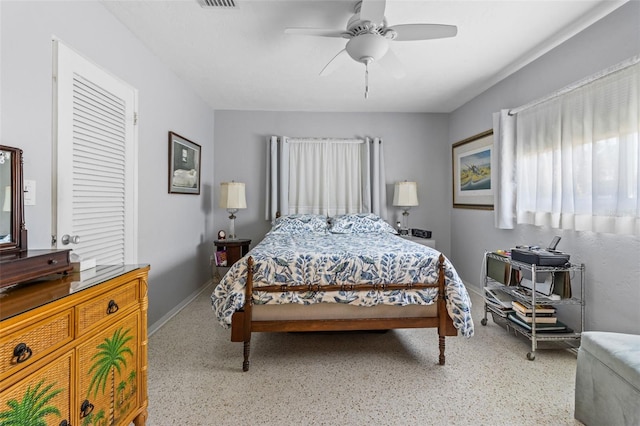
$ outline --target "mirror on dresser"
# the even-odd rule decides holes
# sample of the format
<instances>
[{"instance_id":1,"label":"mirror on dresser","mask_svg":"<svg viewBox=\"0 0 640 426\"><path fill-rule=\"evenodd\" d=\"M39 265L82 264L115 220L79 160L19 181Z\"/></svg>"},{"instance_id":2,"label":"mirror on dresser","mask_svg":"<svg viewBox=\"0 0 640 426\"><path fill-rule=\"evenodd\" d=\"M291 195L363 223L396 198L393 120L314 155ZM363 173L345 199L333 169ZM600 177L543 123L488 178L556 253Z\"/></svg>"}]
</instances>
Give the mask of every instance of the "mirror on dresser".
<instances>
[{"instance_id":1,"label":"mirror on dresser","mask_svg":"<svg viewBox=\"0 0 640 426\"><path fill-rule=\"evenodd\" d=\"M23 168L23 158L21 149L0 145L0 288L10 286L56 273L69 273L73 268L70 262L70 250L43 249L39 250L27 249L27 232L24 219Z\"/></svg>"},{"instance_id":2,"label":"mirror on dresser","mask_svg":"<svg viewBox=\"0 0 640 426\"><path fill-rule=\"evenodd\" d=\"M24 222L23 199L23 193L22 150L16 148L0 145L0 206L2 207L0 213L0 255L11 254L27 250L27 233Z\"/></svg>"}]
</instances>

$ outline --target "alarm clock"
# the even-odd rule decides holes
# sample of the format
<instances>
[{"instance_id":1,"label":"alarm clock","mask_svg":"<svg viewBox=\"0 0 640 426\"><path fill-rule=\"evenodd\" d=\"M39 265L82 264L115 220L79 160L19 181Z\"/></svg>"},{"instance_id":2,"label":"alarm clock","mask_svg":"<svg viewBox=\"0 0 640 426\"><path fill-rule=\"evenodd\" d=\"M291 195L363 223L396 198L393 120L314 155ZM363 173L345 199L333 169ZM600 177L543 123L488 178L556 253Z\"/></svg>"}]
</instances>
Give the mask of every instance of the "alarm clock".
<instances>
[{"instance_id":1,"label":"alarm clock","mask_svg":"<svg viewBox=\"0 0 640 426\"><path fill-rule=\"evenodd\" d=\"M432 235L432 232L427 230L417 229L415 228L411 230L411 234L412 236L426 239L430 239Z\"/></svg>"},{"instance_id":2,"label":"alarm clock","mask_svg":"<svg viewBox=\"0 0 640 426\"><path fill-rule=\"evenodd\" d=\"M225 240L226 238L226 232L223 230L219 230L217 236L218 240Z\"/></svg>"}]
</instances>

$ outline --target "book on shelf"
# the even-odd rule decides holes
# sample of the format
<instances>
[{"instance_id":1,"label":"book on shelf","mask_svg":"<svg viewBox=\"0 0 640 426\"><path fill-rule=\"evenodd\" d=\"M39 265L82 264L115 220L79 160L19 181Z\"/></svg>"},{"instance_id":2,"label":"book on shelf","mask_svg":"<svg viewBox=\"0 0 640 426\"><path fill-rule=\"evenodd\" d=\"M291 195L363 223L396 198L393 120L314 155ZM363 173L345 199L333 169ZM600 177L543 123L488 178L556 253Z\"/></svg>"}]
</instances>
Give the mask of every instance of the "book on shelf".
<instances>
[{"instance_id":1,"label":"book on shelf","mask_svg":"<svg viewBox=\"0 0 640 426\"><path fill-rule=\"evenodd\" d=\"M557 324L557 317L552 315L550 316L540 316L536 314L535 321L536 324ZM534 322L532 316L527 314L522 313L518 311L514 311L517 316L523 321L530 324L530 323ZM541 314L544 315L546 314Z\"/></svg>"},{"instance_id":2,"label":"book on shelf","mask_svg":"<svg viewBox=\"0 0 640 426\"><path fill-rule=\"evenodd\" d=\"M559 320L558 319L555 324L536 323L535 325L537 333L571 333L574 331ZM528 331L532 331L532 324L528 323L524 321L519 317L516 314L510 313L507 317L510 321L518 325Z\"/></svg>"},{"instance_id":3,"label":"book on shelf","mask_svg":"<svg viewBox=\"0 0 640 426\"><path fill-rule=\"evenodd\" d=\"M555 313L539 313L537 310L535 314L537 318L542 317L554 317L555 315ZM531 317L533 316L533 312L523 312L512 309L515 312L517 312L524 317Z\"/></svg>"},{"instance_id":4,"label":"book on shelf","mask_svg":"<svg viewBox=\"0 0 640 426\"><path fill-rule=\"evenodd\" d=\"M485 302L487 306L491 309L491 311L500 316L504 318L506 318L506 317L508 313L512 313L515 311L511 308L508 308L503 306L503 305L493 302L487 299L486 298Z\"/></svg>"},{"instance_id":5,"label":"book on shelf","mask_svg":"<svg viewBox=\"0 0 640 426\"><path fill-rule=\"evenodd\" d=\"M505 309L512 310L512 303L516 299L508 293L501 291L494 287L485 287L485 300L495 306Z\"/></svg>"},{"instance_id":6,"label":"book on shelf","mask_svg":"<svg viewBox=\"0 0 640 426\"><path fill-rule=\"evenodd\" d=\"M503 308L493 305L494 308L490 311L494 314L497 315L502 318L507 318L507 315L514 312L515 311Z\"/></svg>"},{"instance_id":7,"label":"book on shelf","mask_svg":"<svg viewBox=\"0 0 640 426\"><path fill-rule=\"evenodd\" d=\"M529 314L533 312L532 306L528 306L521 302L516 300L515 299L512 303L513 309L522 313ZM536 304L535 309L536 315L541 314L546 314L550 313L553 314L557 311L553 306L549 305L540 305Z\"/></svg>"},{"instance_id":8,"label":"book on shelf","mask_svg":"<svg viewBox=\"0 0 640 426\"><path fill-rule=\"evenodd\" d=\"M216 266L227 266L227 255L226 251L217 251L215 252Z\"/></svg>"}]
</instances>

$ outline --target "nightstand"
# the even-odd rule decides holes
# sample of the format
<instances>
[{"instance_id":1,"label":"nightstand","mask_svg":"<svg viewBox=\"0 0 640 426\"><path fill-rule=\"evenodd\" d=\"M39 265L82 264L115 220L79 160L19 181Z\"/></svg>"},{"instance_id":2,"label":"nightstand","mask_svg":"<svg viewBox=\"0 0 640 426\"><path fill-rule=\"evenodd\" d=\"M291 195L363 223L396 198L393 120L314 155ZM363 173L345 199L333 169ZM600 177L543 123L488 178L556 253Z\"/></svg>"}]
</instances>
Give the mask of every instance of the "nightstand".
<instances>
[{"instance_id":1,"label":"nightstand","mask_svg":"<svg viewBox=\"0 0 640 426\"><path fill-rule=\"evenodd\" d=\"M413 236L407 236L405 235L400 237L416 243L434 248L436 248L436 241L433 239L429 239L421 238Z\"/></svg>"},{"instance_id":2,"label":"nightstand","mask_svg":"<svg viewBox=\"0 0 640 426\"><path fill-rule=\"evenodd\" d=\"M226 251L226 267L230 267L248 253L251 241L250 239L226 239L224 240L215 240L214 243L217 252L222 251Z\"/></svg>"}]
</instances>

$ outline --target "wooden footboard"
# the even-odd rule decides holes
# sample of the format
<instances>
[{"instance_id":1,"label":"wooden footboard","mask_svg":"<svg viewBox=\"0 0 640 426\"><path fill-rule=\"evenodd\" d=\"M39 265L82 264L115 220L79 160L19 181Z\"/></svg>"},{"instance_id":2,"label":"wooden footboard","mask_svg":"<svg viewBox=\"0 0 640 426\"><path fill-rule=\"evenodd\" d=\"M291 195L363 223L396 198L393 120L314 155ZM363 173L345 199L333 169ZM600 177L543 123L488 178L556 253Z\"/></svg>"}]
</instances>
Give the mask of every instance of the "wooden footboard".
<instances>
[{"instance_id":1,"label":"wooden footboard","mask_svg":"<svg viewBox=\"0 0 640 426\"><path fill-rule=\"evenodd\" d=\"M438 328L439 348L439 365L445 365L445 336L457 336L457 331L447 311L446 302L444 266L444 257L441 253L439 258L438 271L438 281L434 284L358 284L354 285L302 286L277 285L260 287L260 291L276 292L291 291L302 291L371 290L438 288L437 317L385 318L310 320L279 320L257 321L252 320L253 298L253 257L248 257L247 269L248 273L245 294L245 304L243 310L235 312L232 318L231 342L244 342L244 352L243 371L249 371L250 342L252 332L283 332L328 331L381 330L403 328Z\"/></svg>"}]
</instances>

